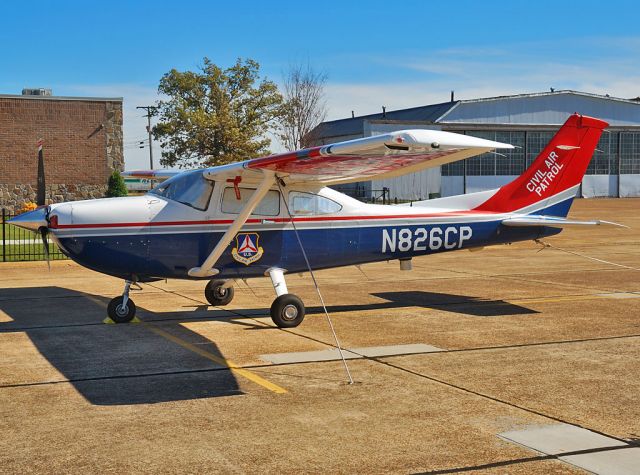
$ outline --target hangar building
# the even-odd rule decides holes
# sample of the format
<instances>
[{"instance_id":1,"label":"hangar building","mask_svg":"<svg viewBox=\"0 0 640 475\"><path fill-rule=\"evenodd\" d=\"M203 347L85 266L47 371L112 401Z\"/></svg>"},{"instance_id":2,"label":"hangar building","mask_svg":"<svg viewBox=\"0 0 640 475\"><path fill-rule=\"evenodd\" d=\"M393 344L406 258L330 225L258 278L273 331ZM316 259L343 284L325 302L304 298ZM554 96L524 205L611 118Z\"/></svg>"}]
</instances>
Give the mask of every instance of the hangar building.
<instances>
[{"instance_id":1,"label":"hangar building","mask_svg":"<svg viewBox=\"0 0 640 475\"><path fill-rule=\"evenodd\" d=\"M375 135L397 130L415 128L434 129L466 134L516 145L516 149L485 154L462 161L414 174L387 180L379 180L341 186L340 190L359 197L369 198L379 196L382 188L388 188L390 199L415 200L480 191L500 187L522 173L547 143L569 115L575 112L605 120L611 125L602 136L578 194L584 197L640 197L640 99L623 99L569 90L547 92L455 101L381 113L324 122L318 125L310 134L315 145L319 145Z\"/></svg>"},{"instance_id":2,"label":"hangar building","mask_svg":"<svg viewBox=\"0 0 640 475\"><path fill-rule=\"evenodd\" d=\"M47 202L53 202L102 197L105 193L108 177L113 169L124 170L122 127L122 98L68 97L52 96L49 89L24 89L22 95L0 95L0 207L11 213L19 210L25 203L36 199L37 169L37 141L43 138Z\"/></svg>"}]
</instances>

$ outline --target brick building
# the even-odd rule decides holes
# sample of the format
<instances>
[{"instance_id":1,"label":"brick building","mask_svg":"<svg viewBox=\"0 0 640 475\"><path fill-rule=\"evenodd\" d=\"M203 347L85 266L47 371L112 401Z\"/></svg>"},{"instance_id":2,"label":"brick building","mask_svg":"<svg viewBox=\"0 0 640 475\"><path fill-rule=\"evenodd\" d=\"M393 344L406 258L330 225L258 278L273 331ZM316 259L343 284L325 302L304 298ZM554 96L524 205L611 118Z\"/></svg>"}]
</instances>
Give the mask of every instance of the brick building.
<instances>
[{"instance_id":1,"label":"brick building","mask_svg":"<svg viewBox=\"0 0 640 475\"><path fill-rule=\"evenodd\" d=\"M44 141L44 153L47 203L100 197L104 196L108 177L113 169L124 170L122 127L122 98L51 97L49 90L25 90L22 95L0 95L0 208L6 208L10 212L18 210L27 202L36 200L37 166L37 142L41 137Z\"/></svg>"}]
</instances>

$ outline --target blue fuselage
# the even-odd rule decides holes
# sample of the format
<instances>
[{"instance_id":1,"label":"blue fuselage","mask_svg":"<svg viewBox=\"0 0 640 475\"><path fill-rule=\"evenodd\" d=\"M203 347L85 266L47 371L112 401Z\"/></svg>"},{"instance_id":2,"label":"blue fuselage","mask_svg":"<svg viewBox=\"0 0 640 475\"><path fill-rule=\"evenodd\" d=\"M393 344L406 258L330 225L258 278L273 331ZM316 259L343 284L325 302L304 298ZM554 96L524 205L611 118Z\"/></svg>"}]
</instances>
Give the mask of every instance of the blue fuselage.
<instances>
[{"instance_id":1,"label":"blue fuselage","mask_svg":"<svg viewBox=\"0 0 640 475\"><path fill-rule=\"evenodd\" d=\"M390 220L389 225L369 225L357 222L348 225L330 222L312 229L302 228L297 230L312 267L318 269L413 257L441 252L533 239L558 233L558 229L545 227L517 228L503 226L500 221L421 223L414 221ZM188 270L202 263L223 235L224 230L155 233L150 231L118 235L62 237L56 239L63 252L79 264L103 273L128 279L132 277L139 281L169 278L189 279ZM230 244L216 265L220 278L241 278L263 276L270 267L279 267L291 272L307 271L307 267L296 234L289 224L285 229L282 224L245 226L241 234L250 234L254 249L245 255L259 258L249 263L238 262L232 254L242 245L236 241Z\"/></svg>"}]
</instances>

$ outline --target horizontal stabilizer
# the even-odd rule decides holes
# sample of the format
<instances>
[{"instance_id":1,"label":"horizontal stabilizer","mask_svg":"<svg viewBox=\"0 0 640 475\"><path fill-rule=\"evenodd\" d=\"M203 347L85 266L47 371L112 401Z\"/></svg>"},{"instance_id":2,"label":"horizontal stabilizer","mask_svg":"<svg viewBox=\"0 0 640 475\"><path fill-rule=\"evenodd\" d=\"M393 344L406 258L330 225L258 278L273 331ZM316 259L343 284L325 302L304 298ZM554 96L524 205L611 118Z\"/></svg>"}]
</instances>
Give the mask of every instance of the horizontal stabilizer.
<instances>
[{"instance_id":1,"label":"horizontal stabilizer","mask_svg":"<svg viewBox=\"0 0 640 475\"><path fill-rule=\"evenodd\" d=\"M529 215L531 216L509 218L502 221L502 225L513 227L520 227L543 226L555 227L584 226L607 225L629 228L627 226L617 223L601 220L582 221L574 220L569 220L565 218L539 215Z\"/></svg>"}]
</instances>

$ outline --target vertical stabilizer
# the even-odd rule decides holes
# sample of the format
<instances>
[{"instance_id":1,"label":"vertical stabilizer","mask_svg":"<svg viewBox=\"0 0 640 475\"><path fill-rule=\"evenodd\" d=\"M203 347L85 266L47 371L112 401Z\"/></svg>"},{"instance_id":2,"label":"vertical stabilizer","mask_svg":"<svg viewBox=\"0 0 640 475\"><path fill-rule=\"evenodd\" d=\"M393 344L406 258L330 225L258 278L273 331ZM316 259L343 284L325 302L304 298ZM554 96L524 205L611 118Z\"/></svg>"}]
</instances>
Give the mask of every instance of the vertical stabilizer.
<instances>
[{"instance_id":1,"label":"vertical stabilizer","mask_svg":"<svg viewBox=\"0 0 640 475\"><path fill-rule=\"evenodd\" d=\"M502 187L490 198L474 209L479 211L496 212L510 212L517 211L537 203L548 202L555 196L575 188L580 184L595 150L603 129L610 125L602 120L576 114L572 114L527 170L517 179ZM568 211L568 206L559 213L565 216Z\"/></svg>"}]
</instances>

